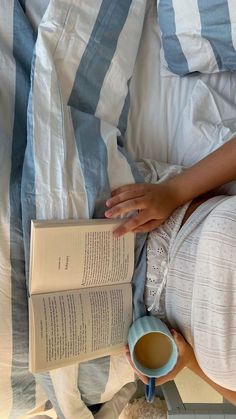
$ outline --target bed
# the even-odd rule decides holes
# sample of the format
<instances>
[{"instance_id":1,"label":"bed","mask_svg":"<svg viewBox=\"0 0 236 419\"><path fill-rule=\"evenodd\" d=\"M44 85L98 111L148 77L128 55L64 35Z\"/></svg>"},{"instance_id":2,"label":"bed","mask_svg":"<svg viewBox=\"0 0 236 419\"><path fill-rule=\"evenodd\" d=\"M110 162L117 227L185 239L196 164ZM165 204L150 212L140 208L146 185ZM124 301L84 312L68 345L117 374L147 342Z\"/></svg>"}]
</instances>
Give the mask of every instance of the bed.
<instances>
[{"instance_id":1,"label":"bed","mask_svg":"<svg viewBox=\"0 0 236 419\"><path fill-rule=\"evenodd\" d=\"M1 418L33 417L40 412L45 414L53 407L59 418L116 418L135 390L134 375L123 356L109 357L33 376L28 370L28 322L27 301L30 225L30 219L100 218L104 216L105 202L112 189L122 184L142 180L135 163L139 158L148 158L185 165L191 165L232 137L236 130L236 73L224 72L213 74L195 74L184 77L175 76L164 69L160 59L160 31L156 17L156 1L130 0L80 0L4 0L1 5L0 24L0 108L0 205L0 312L2 320L0 324L0 414ZM133 281L134 319L144 314L143 294L145 271L145 235L140 235L137 240L135 254L135 271ZM95 413L94 405L104 403L102 412ZM229 185L227 190L234 194L234 185Z\"/></svg>"}]
</instances>

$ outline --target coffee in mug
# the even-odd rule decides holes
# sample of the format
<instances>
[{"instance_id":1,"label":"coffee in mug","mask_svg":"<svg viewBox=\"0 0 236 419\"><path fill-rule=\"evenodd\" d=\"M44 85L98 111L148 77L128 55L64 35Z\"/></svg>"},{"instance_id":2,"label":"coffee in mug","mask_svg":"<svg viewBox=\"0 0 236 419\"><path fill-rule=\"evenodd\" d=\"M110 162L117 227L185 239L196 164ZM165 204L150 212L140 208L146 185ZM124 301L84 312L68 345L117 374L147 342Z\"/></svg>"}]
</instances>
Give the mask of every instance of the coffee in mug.
<instances>
[{"instance_id":1,"label":"coffee in mug","mask_svg":"<svg viewBox=\"0 0 236 419\"><path fill-rule=\"evenodd\" d=\"M147 402L151 402L154 400L155 390L155 378L163 376L170 372L174 367L177 361L178 356L178 352L176 344L167 326L159 318L152 316L144 316L134 321L129 330L128 337L128 342L131 359L136 369L144 375L148 377L148 383L145 388L145 394Z\"/></svg>"},{"instance_id":2,"label":"coffee in mug","mask_svg":"<svg viewBox=\"0 0 236 419\"><path fill-rule=\"evenodd\" d=\"M134 357L140 364L149 369L157 369L163 367L169 360L171 356L172 352L172 343L168 337L162 333L158 332L150 332L141 337L137 342L134 348Z\"/></svg>"}]
</instances>

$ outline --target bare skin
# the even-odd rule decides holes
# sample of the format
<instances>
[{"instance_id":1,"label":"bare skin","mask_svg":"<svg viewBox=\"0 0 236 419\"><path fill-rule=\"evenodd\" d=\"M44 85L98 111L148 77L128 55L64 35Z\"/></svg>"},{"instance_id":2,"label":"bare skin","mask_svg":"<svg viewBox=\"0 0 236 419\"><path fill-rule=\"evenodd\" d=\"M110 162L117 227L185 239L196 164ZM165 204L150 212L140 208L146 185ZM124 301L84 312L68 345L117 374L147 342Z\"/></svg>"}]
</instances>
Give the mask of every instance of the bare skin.
<instances>
[{"instance_id":1,"label":"bare skin","mask_svg":"<svg viewBox=\"0 0 236 419\"><path fill-rule=\"evenodd\" d=\"M232 391L220 386L212 381L208 376L206 376L199 366L194 353L193 349L187 342L181 334L176 331L172 329L171 332L177 346L179 354L177 362L174 368L166 375L157 379L156 380L156 385L161 385L169 381L174 380L180 371L186 367L187 367L200 377L206 382L213 387L213 388L230 402L236 406L236 392ZM148 378L136 370L131 360L130 354L127 346L126 348L126 356L128 361L133 368L140 379L146 384L148 383Z\"/></svg>"},{"instance_id":2,"label":"bare skin","mask_svg":"<svg viewBox=\"0 0 236 419\"><path fill-rule=\"evenodd\" d=\"M181 173L173 178L157 184L140 184L124 185L112 192L112 197L106 202L108 209L105 213L106 218L114 218L125 215L131 211L136 211L136 215L128 219L117 228L114 233L118 237L130 231L137 232L149 232L156 228L166 220L175 209L189 201L194 199L226 183L236 179L236 138L234 138L202 160L190 168L185 170Z\"/></svg>"}]
</instances>

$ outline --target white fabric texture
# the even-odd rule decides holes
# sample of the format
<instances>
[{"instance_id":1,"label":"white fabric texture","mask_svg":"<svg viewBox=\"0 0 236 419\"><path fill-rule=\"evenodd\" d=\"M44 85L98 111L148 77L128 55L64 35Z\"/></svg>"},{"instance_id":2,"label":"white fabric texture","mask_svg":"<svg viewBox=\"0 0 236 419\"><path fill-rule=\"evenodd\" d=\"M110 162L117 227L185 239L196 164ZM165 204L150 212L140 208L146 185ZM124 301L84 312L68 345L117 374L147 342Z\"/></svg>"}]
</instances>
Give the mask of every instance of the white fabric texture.
<instances>
[{"instance_id":1,"label":"white fabric texture","mask_svg":"<svg viewBox=\"0 0 236 419\"><path fill-rule=\"evenodd\" d=\"M165 298L169 267L169 250L177 235L181 225L182 220L189 205L189 203L174 211L172 215L159 227L150 233L149 234L147 242L147 275L145 289L145 303L151 314L157 316L165 321L167 321L165 306Z\"/></svg>"},{"instance_id":2,"label":"white fabric texture","mask_svg":"<svg viewBox=\"0 0 236 419\"><path fill-rule=\"evenodd\" d=\"M0 183L0 317L4 320L0 322L0 414L1 418L7 418L12 408L13 403L12 378L12 363L14 348L12 322L13 311L12 308L12 288L11 277L12 273L10 248L11 238L11 233L9 228L11 215L10 210L10 193L9 189L12 161L11 156L12 150L15 108L15 94L17 73L15 60L13 55L9 54L13 47L13 34L14 30L13 19L14 0L9 0L1 3L0 24L0 47L1 53L0 76L1 83L0 104L0 166L1 170ZM35 407L44 406L47 399L41 385L37 381L35 384Z\"/></svg>"},{"instance_id":3,"label":"white fabric texture","mask_svg":"<svg viewBox=\"0 0 236 419\"><path fill-rule=\"evenodd\" d=\"M198 363L207 376L223 387L236 391L236 318L235 314L236 300L236 260L235 256L236 240L236 197L218 196L205 202L196 209L180 230L173 247L170 250L170 265L167 283L166 300L166 312L169 323L180 331L193 347Z\"/></svg>"},{"instance_id":4,"label":"white fabric texture","mask_svg":"<svg viewBox=\"0 0 236 419\"><path fill-rule=\"evenodd\" d=\"M148 310L152 315L156 315L164 321L168 321L166 316L165 303L166 286L169 268L169 251L176 238L186 211L190 203L190 202L181 207L176 209L170 217L159 227L150 233L149 233L147 241L147 275L146 279L144 300ZM158 183L174 176L182 171L182 167L177 165L173 165L162 163L149 159L144 159L138 162L138 167L146 182L153 183Z\"/></svg>"},{"instance_id":5,"label":"white fabric texture","mask_svg":"<svg viewBox=\"0 0 236 419\"><path fill-rule=\"evenodd\" d=\"M192 327L193 333L193 342L197 359L201 367L210 378L216 383L232 390L236 392L236 197L231 197L223 202L215 208L207 219L203 226L199 243L195 270L196 272L193 293Z\"/></svg>"},{"instance_id":6,"label":"white fabric texture","mask_svg":"<svg viewBox=\"0 0 236 419\"><path fill-rule=\"evenodd\" d=\"M137 59L134 76L131 82L131 106L129 115L128 128L126 135L128 148L135 159L147 158L189 166L195 163L235 135L236 129L235 109L236 105L236 72L222 72L209 75L203 74L197 74L186 77L172 76L169 71L163 78L163 68L160 61L160 33L156 18L156 1L149 1L148 5L141 42ZM212 123L207 125L208 113ZM212 125L216 128L214 132Z\"/></svg>"},{"instance_id":7,"label":"white fabric texture","mask_svg":"<svg viewBox=\"0 0 236 419\"><path fill-rule=\"evenodd\" d=\"M186 211L190 203L189 201L188 203L181 207L176 209L164 223L148 235L147 244L147 275L146 279L144 300L148 310L152 315L156 315L165 321L167 321L165 306L165 301L166 285L169 267L169 250L171 246L176 238ZM158 183L174 176L182 171L181 166L161 163L147 159L137 162L140 171L144 177L145 181L151 183Z\"/></svg>"}]
</instances>

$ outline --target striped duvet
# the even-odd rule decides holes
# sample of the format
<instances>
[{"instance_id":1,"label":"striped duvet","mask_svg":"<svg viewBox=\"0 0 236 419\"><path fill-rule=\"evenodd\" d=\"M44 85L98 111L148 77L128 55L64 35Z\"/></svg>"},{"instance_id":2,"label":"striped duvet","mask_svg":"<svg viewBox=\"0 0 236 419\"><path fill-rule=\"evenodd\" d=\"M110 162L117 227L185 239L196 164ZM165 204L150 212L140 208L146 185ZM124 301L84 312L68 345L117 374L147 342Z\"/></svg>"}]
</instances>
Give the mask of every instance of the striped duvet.
<instances>
[{"instance_id":1,"label":"striped duvet","mask_svg":"<svg viewBox=\"0 0 236 419\"><path fill-rule=\"evenodd\" d=\"M132 373L124 368L124 360L107 358L58 370L51 373L34 376L28 372L28 332L27 289L29 256L30 218L53 219L103 217L105 202L112 189L122 184L141 180L136 167L125 151L124 137L129 107L129 87L142 29L146 2L141 0L63 0L37 0L2 0L0 8L0 104L1 108L0 119L0 284L0 418L16 418L51 400L59 418L89 418L93 416L87 406L111 399L122 386L133 379ZM136 267L134 277L134 317L144 314L143 293L145 273L145 252L144 237L140 236L136 245ZM97 384L91 389L91 381L96 376ZM43 16L37 34L37 26Z\"/></svg>"}]
</instances>

